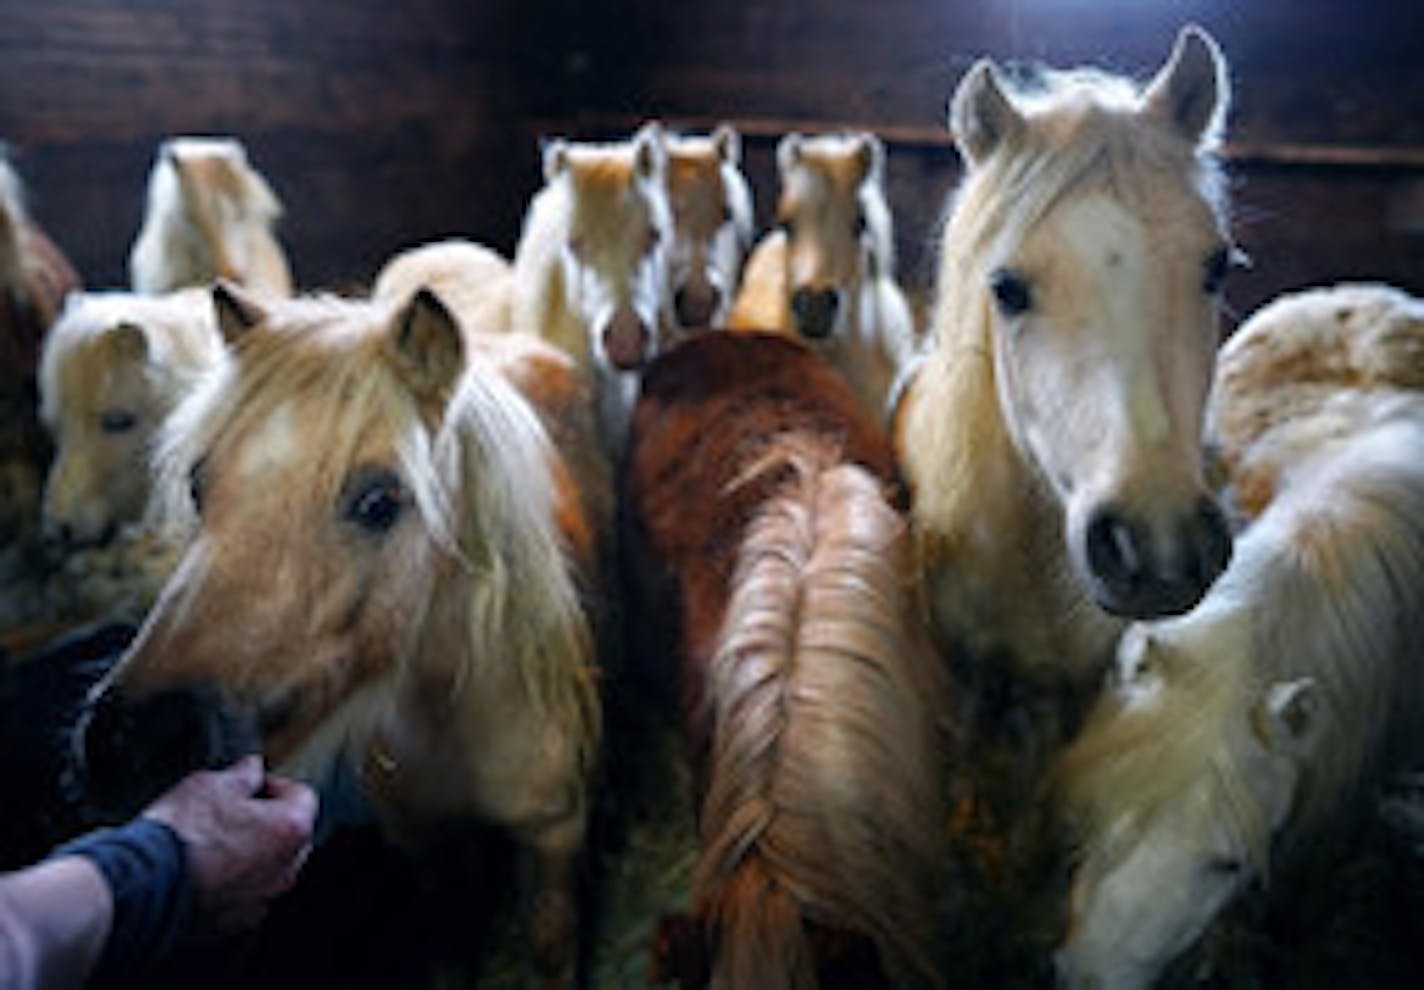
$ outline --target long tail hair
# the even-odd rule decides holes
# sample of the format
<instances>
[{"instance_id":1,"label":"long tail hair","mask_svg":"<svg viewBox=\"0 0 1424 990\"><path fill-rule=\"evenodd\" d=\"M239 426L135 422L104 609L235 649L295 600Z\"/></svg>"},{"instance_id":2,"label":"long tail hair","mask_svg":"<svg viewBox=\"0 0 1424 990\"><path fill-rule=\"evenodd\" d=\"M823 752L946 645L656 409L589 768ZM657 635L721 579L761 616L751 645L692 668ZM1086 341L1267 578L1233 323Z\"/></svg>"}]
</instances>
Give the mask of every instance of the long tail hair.
<instances>
[{"instance_id":1,"label":"long tail hair","mask_svg":"<svg viewBox=\"0 0 1424 990\"><path fill-rule=\"evenodd\" d=\"M824 439L792 436L743 476L740 483L752 483L772 472L790 479L766 502L745 532L727 612L710 667L706 692L713 728L700 821L702 852L694 880L694 907L716 943L710 976L713 988L814 987L827 960L817 957L818 935L848 934L873 944L880 972L900 986L938 982L929 942L931 910L928 882L937 868L942 827L937 712L945 699L937 657L922 632L912 589L907 530L871 474L842 460Z\"/></svg>"}]
</instances>

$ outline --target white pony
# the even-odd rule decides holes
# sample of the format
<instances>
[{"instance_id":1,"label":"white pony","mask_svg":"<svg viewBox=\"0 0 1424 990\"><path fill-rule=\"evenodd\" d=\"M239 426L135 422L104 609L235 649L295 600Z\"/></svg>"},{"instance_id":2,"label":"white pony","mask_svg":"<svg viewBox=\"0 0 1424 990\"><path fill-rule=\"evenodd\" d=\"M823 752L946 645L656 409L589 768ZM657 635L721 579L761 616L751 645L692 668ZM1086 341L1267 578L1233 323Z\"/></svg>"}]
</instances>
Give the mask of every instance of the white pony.
<instances>
[{"instance_id":1,"label":"white pony","mask_svg":"<svg viewBox=\"0 0 1424 990\"><path fill-rule=\"evenodd\" d=\"M667 138L669 199L674 221L674 237L668 256L670 283L676 318L683 330L724 325L740 281L742 264L753 234L752 193L740 167L741 142L736 130L723 122L709 136L669 134Z\"/></svg>"},{"instance_id":2,"label":"white pony","mask_svg":"<svg viewBox=\"0 0 1424 990\"><path fill-rule=\"evenodd\" d=\"M146 513L151 487L150 444L169 412L224 355L209 294L201 289L192 289L163 296L147 296L124 292L71 293L61 315L45 339L39 374L41 416L57 448L45 485L43 507L45 536L73 547L105 542L127 525L141 522Z\"/></svg>"},{"instance_id":3,"label":"white pony","mask_svg":"<svg viewBox=\"0 0 1424 990\"><path fill-rule=\"evenodd\" d=\"M1256 516L1271 500L1280 468L1311 449L1323 432L1319 412L1348 429L1354 422L1348 392L1384 387L1424 390L1424 301L1387 284L1347 283L1286 294L1268 303L1245 320L1219 353L1216 378L1207 411L1207 433L1229 483L1236 508L1247 518Z\"/></svg>"},{"instance_id":4,"label":"white pony","mask_svg":"<svg viewBox=\"0 0 1424 990\"><path fill-rule=\"evenodd\" d=\"M206 285L222 277L267 295L290 296L293 283L286 258L273 230L282 213L281 204L264 178L250 165L244 146L233 138L173 138L161 144L149 180L145 220L129 256L131 287L139 293L162 293L190 286Z\"/></svg>"},{"instance_id":5,"label":"white pony","mask_svg":"<svg viewBox=\"0 0 1424 990\"><path fill-rule=\"evenodd\" d=\"M1073 881L1069 933L1059 955L1060 973L1073 985L1113 988L1148 986L1167 963L1191 945L1222 910L1289 848L1349 813L1354 797L1398 756L1419 756L1424 655L1424 396L1386 390L1358 396L1355 433L1336 431L1282 475L1277 498L1240 539L1235 561L1199 607L1187 616L1131 627L1120 644L1116 680L1059 768L1069 814L1081 830L1083 857Z\"/></svg>"},{"instance_id":6,"label":"white pony","mask_svg":"<svg viewBox=\"0 0 1424 990\"><path fill-rule=\"evenodd\" d=\"M600 436L610 452L621 449L638 386L640 369L658 350L664 331L673 324L667 274L667 249L673 235L666 183L666 155L661 127L649 123L625 143L593 144L554 140L546 145L543 156L546 185L531 201L516 254L511 316L512 329L544 337L574 357L596 383Z\"/></svg>"},{"instance_id":7,"label":"white pony","mask_svg":"<svg viewBox=\"0 0 1424 990\"><path fill-rule=\"evenodd\" d=\"M1230 531L1205 482L1202 422L1217 344L1219 292L1233 254L1213 155L1227 101L1226 64L1215 43L1197 27L1183 30L1167 63L1145 88L1091 71L1049 74L1041 91L1008 94L992 63L979 62L959 84L950 121L967 168L944 231L932 327L935 344L906 390L896 417L896 447L908 481L936 625L942 633L1026 680L1091 684L1108 662L1124 620L1185 612L1200 599L1230 557Z\"/></svg>"},{"instance_id":8,"label":"white pony","mask_svg":"<svg viewBox=\"0 0 1424 990\"><path fill-rule=\"evenodd\" d=\"M405 251L390 259L377 275L372 292L373 299L399 303L413 297L421 287L432 290L460 320L468 333L502 332L509 329L510 296L513 284L513 270L509 262L491 248L465 240L453 239L425 245Z\"/></svg>"},{"instance_id":9,"label":"white pony","mask_svg":"<svg viewBox=\"0 0 1424 990\"><path fill-rule=\"evenodd\" d=\"M732 329L777 331L797 335L822 352L846 376L865 405L877 415L883 414L891 386L918 346L910 307L896 282L892 216L884 192L884 147L875 135L866 132L805 137L795 133L784 136L776 149L781 191L777 209L778 227L759 242L747 263L742 288L728 321Z\"/></svg>"}]
</instances>

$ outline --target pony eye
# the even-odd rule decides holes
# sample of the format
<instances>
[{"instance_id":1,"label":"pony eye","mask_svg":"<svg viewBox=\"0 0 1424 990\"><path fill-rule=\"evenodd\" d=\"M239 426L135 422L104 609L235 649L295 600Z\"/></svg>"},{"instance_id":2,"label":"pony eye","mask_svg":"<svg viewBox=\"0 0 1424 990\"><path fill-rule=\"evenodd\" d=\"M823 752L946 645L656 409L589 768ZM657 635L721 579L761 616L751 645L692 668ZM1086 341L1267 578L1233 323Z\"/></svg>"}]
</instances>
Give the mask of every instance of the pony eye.
<instances>
[{"instance_id":1,"label":"pony eye","mask_svg":"<svg viewBox=\"0 0 1424 990\"><path fill-rule=\"evenodd\" d=\"M576 259L582 259L584 246L582 236L575 235L570 237L567 243L567 248Z\"/></svg>"},{"instance_id":2,"label":"pony eye","mask_svg":"<svg viewBox=\"0 0 1424 990\"><path fill-rule=\"evenodd\" d=\"M661 242L662 236L660 231L655 227L650 227L647 232L645 253L651 253L656 250Z\"/></svg>"},{"instance_id":3,"label":"pony eye","mask_svg":"<svg viewBox=\"0 0 1424 990\"><path fill-rule=\"evenodd\" d=\"M343 500L343 517L369 533L380 535L390 530L399 519L408 501L404 486L393 472L383 469L367 469L361 471L349 482Z\"/></svg>"},{"instance_id":4,"label":"pony eye","mask_svg":"<svg viewBox=\"0 0 1424 990\"><path fill-rule=\"evenodd\" d=\"M126 432L130 430L136 425L137 417L133 412L122 409L110 409L104 411L100 417L101 428L104 432L113 434Z\"/></svg>"},{"instance_id":5,"label":"pony eye","mask_svg":"<svg viewBox=\"0 0 1424 990\"><path fill-rule=\"evenodd\" d=\"M787 236L792 237L794 225L792 219L788 217L779 219L777 223L777 228Z\"/></svg>"},{"instance_id":6,"label":"pony eye","mask_svg":"<svg viewBox=\"0 0 1424 990\"><path fill-rule=\"evenodd\" d=\"M1207 870L1212 874L1227 876L1236 876L1244 870L1245 864L1241 858L1227 855L1213 856L1207 863Z\"/></svg>"},{"instance_id":7,"label":"pony eye","mask_svg":"<svg viewBox=\"0 0 1424 990\"><path fill-rule=\"evenodd\" d=\"M1203 289L1208 294L1215 295L1221 291L1227 276L1236 259L1232 248L1222 247L1208 255L1203 264Z\"/></svg>"},{"instance_id":8,"label":"pony eye","mask_svg":"<svg viewBox=\"0 0 1424 990\"><path fill-rule=\"evenodd\" d=\"M990 288L1000 312L1007 318L1017 317L1031 309L1033 300L1029 284L1023 275L1014 270L1006 268L998 268L990 275Z\"/></svg>"},{"instance_id":9,"label":"pony eye","mask_svg":"<svg viewBox=\"0 0 1424 990\"><path fill-rule=\"evenodd\" d=\"M724 203L722 214L722 220L723 224L730 223L734 221L734 214L733 209L730 203Z\"/></svg>"},{"instance_id":10,"label":"pony eye","mask_svg":"<svg viewBox=\"0 0 1424 990\"><path fill-rule=\"evenodd\" d=\"M189 478L189 492L195 510L201 515L204 498L208 484L207 458L201 458L190 467Z\"/></svg>"},{"instance_id":11,"label":"pony eye","mask_svg":"<svg viewBox=\"0 0 1424 990\"><path fill-rule=\"evenodd\" d=\"M864 235L868 226L868 222L864 209L859 209L856 214L853 224L853 233L858 238Z\"/></svg>"}]
</instances>

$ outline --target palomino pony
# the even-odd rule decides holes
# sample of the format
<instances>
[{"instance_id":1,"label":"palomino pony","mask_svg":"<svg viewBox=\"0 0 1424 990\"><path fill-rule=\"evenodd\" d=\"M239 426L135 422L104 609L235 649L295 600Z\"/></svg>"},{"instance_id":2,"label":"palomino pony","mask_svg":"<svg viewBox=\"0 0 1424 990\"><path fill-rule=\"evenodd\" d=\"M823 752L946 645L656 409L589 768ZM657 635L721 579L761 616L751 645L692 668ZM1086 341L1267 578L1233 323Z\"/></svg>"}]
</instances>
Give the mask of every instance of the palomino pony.
<instances>
[{"instance_id":1,"label":"palomino pony","mask_svg":"<svg viewBox=\"0 0 1424 990\"><path fill-rule=\"evenodd\" d=\"M1418 760L1424 736L1418 701L1424 681L1424 396L1399 391L1374 393L1358 432L1319 445L1282 475L1274 500L1240 538L1236 560L1202 603L1186 616L1132 626L1121 641L1116 679L1059 768L1068 808L1081 833L1082 857L1074 878L1069 933L1058 960L1070 984L1106 989L1149 986L1165 966L1194 942L1227 905L1307 836L1369 804L1358 799L1395 759Z\"/></svg>"},{"instance_id":2,"label":"palomino pony","mask_svg":"<svg viewBox=\"0 0 1424 990\"><path fill-rule=\"evenodd\" d=\"M108 542L122 527L142 521L148 507L151 485L150 444L171 410L225 354L208 293L196 288L164 296L146 296L123 292L73 294L46 339L40 369L41 416L57 447L45 486L43 512L46 537L72 547Z\"/></svg>"},{"instance_id":3,"label":"palomino pony","mask_svg":"<svg viewBox=\"0 0 1424 990\"><path fill-rule=\"evenodd\" d=\"M131 647L94 694L80 738L91 792L116 799L257 746L275 764L316 783L352 785L393 835L415 839L423 828L475 817L503 825L531 856L530 943L538 970L571 984L577 931L572 872L584 838L590 772L601 733L592 618L584 598L596 573L596 524L585 511L580 485L527 400L480 354L471 352L453 318L434 295L423 291L399 306L320 299L260 303L220 284L214 293L231 360L169 418L161 452L167 494L196 513L196 532L178 567ZM529 339L531 357L571 371L563 355Z\"/></svg>"},{"instance_id":4,"label":"palomino pony","mask_svg":"<svg viewBox=\"0 0 1424 990\"><path fill-rule=\"evenodd\" d=\"M403 252L390 259L377 275L372 292L373 298L395 302L410 298L422 287L434 292L468 329L477 334L506 331L509 327L509 309L513 278L512 266L494 250L470 241L453 239L420 246Z\"/></svg>"},{"instance_id":5,"label":"palomino pony","mask_svg":"<svg viewBox=\"0 0 1424 990\"><path fill-rule=\"evenodd\" d=\"M701 851L693 883L694 945L711 955L677 965L686 982L724 988L862 985L891 978L896 986L936 983L930 901L942 834L938 714L947 702L942 669L917 612L907 529L889 494L898 486L887 441L832 369L796 342L769 335L707 334L689 339L649 366L630 435L625 483L631 613L644 617L643 664L680 682L686 722L702 784L699 820Z\"/></svg>"},{"instance_id":6,"label":"palomino pony","mask_svg":"<svg viewBox=\"0 0 1424 990\"><path fill-rule=\"evenodd\" d=\"M892 217L884 193L884 149L878 138L868 133L804 137L795 133L785 136L776 148L781 188L777 211L778 227L757 245L744 272L743 286L728 322L733 329L772 330L799 336L826 355L849 381L867 408L882 416L891 386L916 348L916 332L909 307L896 281Z\"/></svg>"},{"instance_id":7,"label":"palomino pony","mask_svg":"<svg viewBox=\"0 0 1424 990\"><path fill-rule=\"evenodd\" d=\"M283 208L265 179L250 165L244 146L233 138L173 138L161 144L149 179L145 220L130 253L131 288L140 293L163 293L190 286L204 286L221 277L267 295L288 297L293 292L289 265L274 230Z\"/></svg>"},{"instance_id":8,"label":"palomino pony","mask_svg":"<svg viewBox=\"0 0 1424 990\"><path fill-rule=\"evenodd\" d=\"M740 169L740 139L735 129L725 123L717 126L709 136L668 134L667 138L669 199L674 222L674 238L667 255L675 316L683 330L724 325L740 281L743 260L751 239L753 220L751 191Z\"/></svg>"},{"instance_id":9,"label":"palomino pony","mask_svg":"<svg viewBox=\"0 0 1424 990\"><path fill-rule=\"evenodd\" d=\"M1356 393L1385 388L1424 390L1424 302L1398 289L1378 284L1344 284L1289 294L1267 304L1245 321L1221 350L1208 411L1207 432L1221 462L1236 508L1251 519L1271 501L1278 475L1285 466L1309 452L1327 431L1354 431Z\"/></svg>"},{"instance_id":10,"label":"palomino pony","mask_svg":"<svg viewBox=\"0 0 1424 990\"><path fill-rule=\"evenodd\" d=\"M572 355L596 384L599 432L608 451L620 450L637 393L639 370L657 351L664 329L671 325L666 254L673 232L665 178L666 156L661 128L649 123L626 143L592 144L553 140L544 149L545 186L531 201L516 254L511 313L511 328L545 338Z\"/></svg>"},{"instance_id":11,"label":"palomino pony","mask_svg":"<svg viewBox=\"0 0 1424 990\"><path fill-rule=\"evenodd\" d=\"M1211 157L1226 104L1226 66L1214 42L1198 28L1183 30L1168 62L1145 89L1087 71L1049 76L1040 92L1009 97L994 66L982 61L963 79L953 99L951 123L968 169L945 226L933 321L934 347L904 394L895 423L898 453L912 491L917 535L938 632L1030 682L1089 684L1108 659L1124 618L1184 612L1198 601L1228 561L1232 536L1204 480L1202 421L1216 347L1220 285L1232 257L1220 184Z\"/></svg>"},{"instance_id":12,"label":"palomino pony","mask_svg":"<svg viewBox=\"0 0 1424 990\"><path fill-rule=\"evenodd\" d=\"M0 543L13 544L21 535L38 530L36 513L49 447L37 415L37 368L44 334L59 313L65 295L79 287L78 277L62 253L29 217L17 175L4 157L0 155L0 424L0 536Z\"/></svg>"}]
</instances>

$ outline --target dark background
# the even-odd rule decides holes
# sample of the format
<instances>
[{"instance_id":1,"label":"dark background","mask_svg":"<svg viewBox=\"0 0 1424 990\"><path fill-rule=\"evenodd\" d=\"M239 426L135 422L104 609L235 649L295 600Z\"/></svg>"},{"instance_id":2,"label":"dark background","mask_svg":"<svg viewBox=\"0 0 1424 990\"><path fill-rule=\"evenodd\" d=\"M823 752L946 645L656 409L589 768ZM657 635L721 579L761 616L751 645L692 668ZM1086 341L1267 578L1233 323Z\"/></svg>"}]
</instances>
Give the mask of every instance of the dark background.
<instances>
[{"instance_id":1,"label":"dark background","mask_svg":"<svg viewBox=\"0 0 1424 990\"><path fill-rule=\"evenodd\" d=\"M288 207L282 231L300 286L345 288L363 284L394 251L440 237L461 234L512 252L525 204L538 182L538 141L541 135L620 136L649 115L692 129L728 119L743 129L760 222L766 222L776 191L770 151L787 129L870 128L887 139L903 281L922 290L933 269L930 243L959 165L944 128L945 104L959 75L982 53L1010 62L1091 63L1145 77L1160 65L1180 24L1194 19L1214 33L1231 60L1236 97L1229 133L1237 235L1257 264L1228 294L1239 314L1283 290L1347 278L1379 278L1424 292L1424 4L1401 0L722 0L718 2L527 0L0 0L0 131L30 189L34 213L68 251L90 286L122 286L154 147L166 135L224 133L241 137Z\"/></svg>"}]
</instances>

